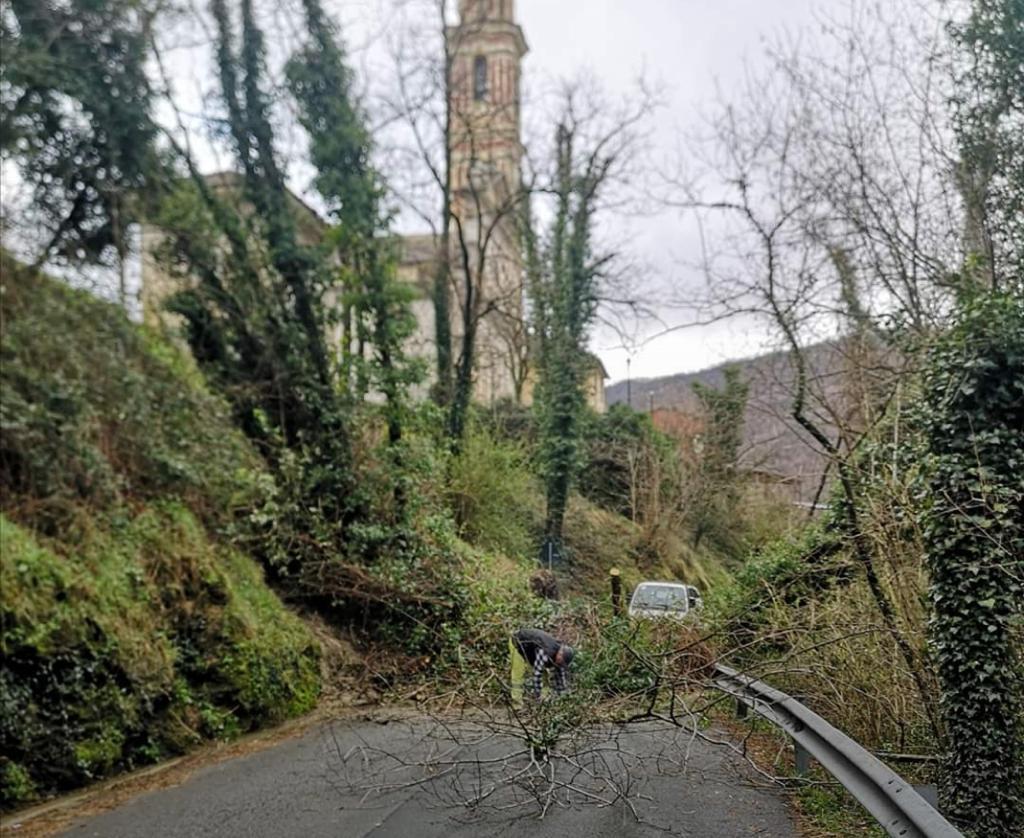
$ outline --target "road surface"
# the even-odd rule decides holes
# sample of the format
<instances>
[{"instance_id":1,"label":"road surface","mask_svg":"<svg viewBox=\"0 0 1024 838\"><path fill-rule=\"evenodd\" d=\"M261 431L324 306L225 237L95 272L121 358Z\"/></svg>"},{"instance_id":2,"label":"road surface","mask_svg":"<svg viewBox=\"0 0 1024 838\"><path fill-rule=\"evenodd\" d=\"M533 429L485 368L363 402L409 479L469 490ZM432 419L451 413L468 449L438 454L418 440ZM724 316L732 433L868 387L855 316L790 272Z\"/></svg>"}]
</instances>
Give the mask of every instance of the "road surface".
<instances>
[{"instance_id":1,"label":"road surface","mask_svg":"<svg viewBox=\"0 0 1024 838\"><path fill-rule=\"evenodd\" d=\"M353 838L520 838L629 838L669 834L707 838L787 838L796 834L786 801L780 793L756 781L748 765L727 747L671 729L643 726L603 732L565 746L552 777L550 769L530 764L515 736L495 735L490 728L418 718L389 722L334 722L259 752L199 769L183 785L142 794L119 808L73 824L62 834L76 838ZM727 739L723 732L710 730L707 739Z\"/></svg>"}]
</instances>

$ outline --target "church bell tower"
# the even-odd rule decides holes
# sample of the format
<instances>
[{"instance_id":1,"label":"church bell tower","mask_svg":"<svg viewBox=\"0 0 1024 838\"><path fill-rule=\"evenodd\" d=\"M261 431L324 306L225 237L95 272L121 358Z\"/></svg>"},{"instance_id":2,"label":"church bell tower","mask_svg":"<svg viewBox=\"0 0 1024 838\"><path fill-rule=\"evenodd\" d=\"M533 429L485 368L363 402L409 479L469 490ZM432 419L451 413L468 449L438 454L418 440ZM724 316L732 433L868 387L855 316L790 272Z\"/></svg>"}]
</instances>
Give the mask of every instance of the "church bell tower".
<instances>
[{"instance_id":1,"label":"church bell tower","mask_svg":"<svg viewBox=\"0 0 1024 838\"><path fill-rule=\"evenodd\" d=\"M475 400L484 403L517 396L514 341L522 338L523 322L523 263L518 226L522 195L522 146L520 132L520 88L521 62L528 49L522 30L515 19L515 0L459 0L460 23L449 30L451 56L450 149L452 214L457 217L474 264L484 258L477 303L481 312L476 369Z\"/></svg>"},{"instance_id":2,"label":"church bell tower","mask_svg":"<svg viewBox=\"0 0 1024 838\"><path fill-rule=\"evenodd\" d=\"M460 0L460 24L450 32L453 58L452 77L452 166L456 191L478 187L474 178L488 175L508 181L508 188L519 185L522 150L520 136L520 87L521 61L527 50L524 35L514 16L514 0Z\"/></svg>"}]
</instances>

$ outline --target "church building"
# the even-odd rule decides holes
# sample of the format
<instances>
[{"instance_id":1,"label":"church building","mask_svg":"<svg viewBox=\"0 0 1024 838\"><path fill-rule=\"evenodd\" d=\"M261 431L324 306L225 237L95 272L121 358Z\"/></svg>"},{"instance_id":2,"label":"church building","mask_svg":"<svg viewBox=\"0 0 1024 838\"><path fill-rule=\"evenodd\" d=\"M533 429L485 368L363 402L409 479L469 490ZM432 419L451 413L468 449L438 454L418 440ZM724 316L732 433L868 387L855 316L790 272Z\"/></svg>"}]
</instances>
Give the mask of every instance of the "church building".
<instances>
[{"instance_id":1,"label":"church building","mask_svg":"<svg viewBox=\"0 0 1024 838\"><path fill-rule=\"evenodd\" d=\"M518 224L522 213L521 64L528 47L522 30L515 19L515 0L459 0L459 23L446 31L450 60L449 144L451 221L448 250L453 361L458 359L466 323L476 331L473 398L483 405L505 400L529 405L535 381L535 371L531 369L530 336L525 317L525 276ZM411 306L418 325L406 348L410 355L423 358L431 376L436 374L436 328L433 289L442 253L440 237L430 234L405 236L400 239L398 276L417 290ZM162 302L172 289L172 280L161 271L153 256L161 231L149 227L143 231L142 298L144 318L151 322L163 319ZM314 210L293 194L289 199L296 214L301 238L310 244L318 240L327 227ZM592 355L587 378L587 399L593 410L605 410L604 381L607 375L599 359ZM240 176L220 172L207 178L219 190L240 190ZM418 393L425 397L431 383L428 379Z\"/></svg>"}]
</instances>

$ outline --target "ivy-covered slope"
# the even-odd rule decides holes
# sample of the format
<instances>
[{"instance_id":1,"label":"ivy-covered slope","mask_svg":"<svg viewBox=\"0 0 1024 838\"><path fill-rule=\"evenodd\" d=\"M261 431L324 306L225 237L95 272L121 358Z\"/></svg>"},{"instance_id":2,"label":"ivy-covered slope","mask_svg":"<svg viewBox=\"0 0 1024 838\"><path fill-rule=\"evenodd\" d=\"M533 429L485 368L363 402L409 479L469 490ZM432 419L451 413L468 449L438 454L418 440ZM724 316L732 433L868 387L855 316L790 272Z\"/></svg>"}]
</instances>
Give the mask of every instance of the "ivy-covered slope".
<instances>
[{"instance_id":1,"label":"ivy-covered slope","mask_svg":"<svg viewBox=\"0 0 1024 838\"><path fill-rule=\"evenodd\" d=\"M130 323L119 309L26 269L3 254L0 306L3 322L0 364L0 630L0 807L5 808L188 749L208 737L226 736L312 708L319 690L318 647L302 623L288 612L265 584L260 567L236 547L230 529L268 479L245 440L233 429L223 403L204 389L201 380L178 350Z\"/></svg>"}]
</instances>

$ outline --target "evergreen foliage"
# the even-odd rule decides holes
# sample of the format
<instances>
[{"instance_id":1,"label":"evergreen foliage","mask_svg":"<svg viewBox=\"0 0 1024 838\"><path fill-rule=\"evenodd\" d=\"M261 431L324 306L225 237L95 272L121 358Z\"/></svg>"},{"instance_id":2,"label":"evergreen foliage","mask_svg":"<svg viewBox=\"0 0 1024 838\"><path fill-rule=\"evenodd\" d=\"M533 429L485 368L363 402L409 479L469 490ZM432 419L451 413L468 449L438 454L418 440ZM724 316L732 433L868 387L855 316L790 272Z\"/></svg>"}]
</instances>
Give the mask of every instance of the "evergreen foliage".
<instances>
[{"instance_id":1,"label":"evergreen foliage","mask_svg":"<svg viewBox=\"0 0 1024 838\"><path fill-rule=\"evenodd\" d=\"M46 499L33 508L35 525L55 534L64 529L63 510L89 504L99 509L130 499L144 503L170 495L181 498L210 525L224 526L228 509L247 502L247 478L239 476L260 469L260 460L232 426L224 403L207 392L190 361L149 334L134 327L117 307L98 301L95 297L25 268L3 252L0 262L4 283L2 302L3 322L0 415L3 433L0 443L0 482L6 497L21 496Z\"/></svg>"},{"instance_id":2,"label":"evergreen foliage","mask_svg":"<svg viewBox=\"0 0 1024 838\"><path fill-rule=\"evenodd\" d=\"M407 288L397 281L379 177L370 164L370 142L334 28L314 0L304 4L309 37L287 64L286 73L317 169L314 182L330 210L333 228L298 223L311 215L286 190L276 151L266 79L263 39L251 2L240 3L240 35L226 0L210 2L217 29L217 57L225 122L242 174L208 182L186 158L191 177L166 204L162 227L169 233L162 259L181 280L170 308L185 317L189 343L204 373L230 398L238 424L257 444L273 470L274 482L251 519L257 530L250 542L289 593L341 620L353 608L390 638L417 627L401 644L409 649L445 642L436 625L457 620L466 593L459 577L461 555L449 516L435 505L436 492L420 492L426 479L419 471L435 454L404 434L405 422L415 423L405 392L417 373L402 352L411 328ZM327 345L339 299L350 316L340 365ZM368 402L373 390L384 395L389 447L378 457L375 410ZM350 340L360 351L347 355Z\"/></svg>"},{"instance_id":3,"label":"evergreen foliage","mask_svg":"<svg viewBox=\"0 0 1024 838\"><path fill-rule=\"evenodd\" d=\"M290 89L299 105L298 119L310 138L309 157L315 171L313 181L316 190L326 201L329 214L343 227L346 240L371 237L385 220L380 216L383 187L371 163L372 141L365 123L365 118L355 98L355 78L347 66L338 34L318 0L302 0L308 40L286 64L286 75Z\"/></svg>"},{"instance_id":4,"label":"evergreen foliage","mask_svg":"<svg viewBox=\"0 0 1024 838\"><path fill-rule=\"evenodd\" d=\"M371 163L372 146L363 115L354 97L352 74L346 66L336 32L316 0L303 0L309 37L308 44L289 60L286 70L290 87L299 105L299 120L310 137L310 157L315 170L314 184L337 226L328 237L335 246L343 266L342 288L345 296L344 329L342 351L347 366L354 366L357 396L365 396L367 389L377 389L386 399L389 440L393 444L401 440L406 391L420 376L419 369L405 358L404 345L416 326L409 307L412 290L396 278L394 256L387 233L388 219L382 207L384 189ZM372 360L351 352L353 340L362 351L373 351ZM347 381L353 379L348 369L342 371Z\"/></svg>"},{"instance_id":5,"label":"evergreen foliage","mask_svg":"<svg viewBox=\"0 0 1024 838\"><path fill-rule=\"evenodd\" d=\"M230 542L249 529L246 512L260 506L269 479L259 458L232 424L226 405L207 391L190 361L173 348L129 323L121 309L16 265L4 255L3 259L0 476L0 625L2 629L0 683L0 807L4 808L184 751L211 737L228 737L264 723L308 711L319 692L318 648L308 632L267 587L258 565Z\"/></svg>"},{"instance_id":6,"label":"evergreen foliage","mask_svg":"<svg viewBox=\"0 0 1024 838\"><path fill-rule=\"evenodd\" d=\"M154 98L145 73L147 43L156 10L144 0L11 0L0 13L0 36L4 45L3 78L0 87L0 148L6 157L16 160L33 193L33 210L38 213L50 239L36 260L39 264L54 254L71 262L109 263L113 251L123 260L128 250L128 226L152 207L163 169L155 143L158 129L153 120Z\"/></svg>"},{"instance_id":7,"label":"evergreen foliage","mask_svg":"<svg viewBox=\"0 0 1024 838\"><path fill-rule=\"evenodd\" d=\"M264 44L250 2L241 3L241 44L236 53L233 23L223 0L213 0L210 7L217 25L217 58L228 127L243 174L223 187L219 195L196 172L164 206L162 224L168 233L164 259L182 279L183 290L170 302L173 310L184 316L190 345L204 372L228 395L241 428L256 442L280 476L299 474L298 479L281 481L292 489L291 512L282 516L300 530L315 532L306 549L319 556L324 545L341 546L346 528L360 515L366 499L359 494L354 473L350 408L339 391L326 343L329 295L336 283L326 252L300 239L295 202L290 198L277 159L268 98L264 90ZM293 551L281 570L294 570L302 564L304 551Z\"/></svg>"},{"instance_id":8,"label":"evergreen foliage","mask_svg":"<svg viewBox=\"0 0 1024 838\"><path fill-rule=\"evenodd\" d=\"M321 384L308 350L309 336L302 327L286 285L266 260L259 219L240 214L226 202L232 197L239 201L238 186L229 184L228 195L217 195L200 179L181 184L161 210L166 235L161 259L181 281L182 289L171 298L169 309L184 316L186 335L193 354L208 380L229 399L236 423L255 444L288 492L289 502L279 496L276 521L283 547L273 550L273 565L283 560L282 571L298 568L308 551L319 554L316 544L337 544L363 500L356 492L346 406L329 380ZM291 536L303 531L316 533L311 542L296 541Z\"/></svg>"},{"instance_id":9,"label":"evergreen foliage","mask_svg":"<svg viewBox=\"0 0 1024 838\"><path fill-rule=\"evenodd\" d=\"M325 341L323 300L326 277L324 267L311 246L299 241L295 213L290 211L284 173L278 162L268 96L263 88L266 76L264 39L255 18L252 0L241 1L241 42L237 56L234 50L232 25L223 0L213 0L211 7L218 26L218 61L222 94L228 109L228 122L238 161L244 172L244 197L252 203L260 230L265 238L270 263L288 289L293 319L298 329L299 348L304 343L305 352L295 354L304 364L292 372L306 388L316 390L317 400L310 405L319 421L337 425L329 395L332 381ZM244 74L240 79L236 73L239 66Z\"/></svg>"},{"instance_id":10,"label":"evergreen foliage","mask_svg":"<svg viewBox=\"0 0 1024 838\"><path fill-rule=\"evenodd\" d=\"M942 690L941 707L950 749L941 796L947 811L979 836L1016 836L1024 826L1024 675L1021 642L1021 622L1024 591L1024 302L1017 296L981 296L967 303L950 332L942 336L928 355L920 417L927 444L922 519L931 587L932 614L930 632Z\"/></svg>"},{"instance_id":11,"label":"evergreen foliage","mask_svg":"<svg viewBox=\"0 0 1024 838\"><path fill-rule=\"evenodd\" d=\"M967 215L966 247L971 256L966 275L983 277L996 287L1012 286L1024 294L1024 0L973 0L970 13L965 22L951 27L959 49L956 94L954 100L954 121L961 154L959 178Z\"/></svg>"},{"instance_id":12,"label":"evergreen foliage","mask_svg":"<svg viewBox=\"0 0 1024 838\"><path fill-rule=\"evenodd\" d=\"M526 239L528 288L533 306L533 320L538 349L538 381L535 397L540 428L541 464L546 486L547 507L545 531L548 536L560 540L571 487L580 466L581 420L585 407L584 381L588 362L587 342L597 309L603 259L595 257L592 240L597 198L613 161L599 152L580 148L576 128L569 120L557 127L555 144L554 217L544 242L540 244L526 222Z\"/></svg>"},{"instance_id":13,"label":"evergreen foliage","mask_svg":"<svg viewBox=\"0 0 1024 838\"><path fill-rule=\"evenodd\" d=\"M698 546L704 537L715 531L720 536L734 530L733 520L739 496L738 458L743 437L743 426L749 391L749 384L742 379L739 368L730 366L724 370L725 382L720 390L695 381L693 388L704 410L705 427L701 434L695 479L698 486L691 499L691 515L694 548Z\"/></svg>"}]
</instances>

